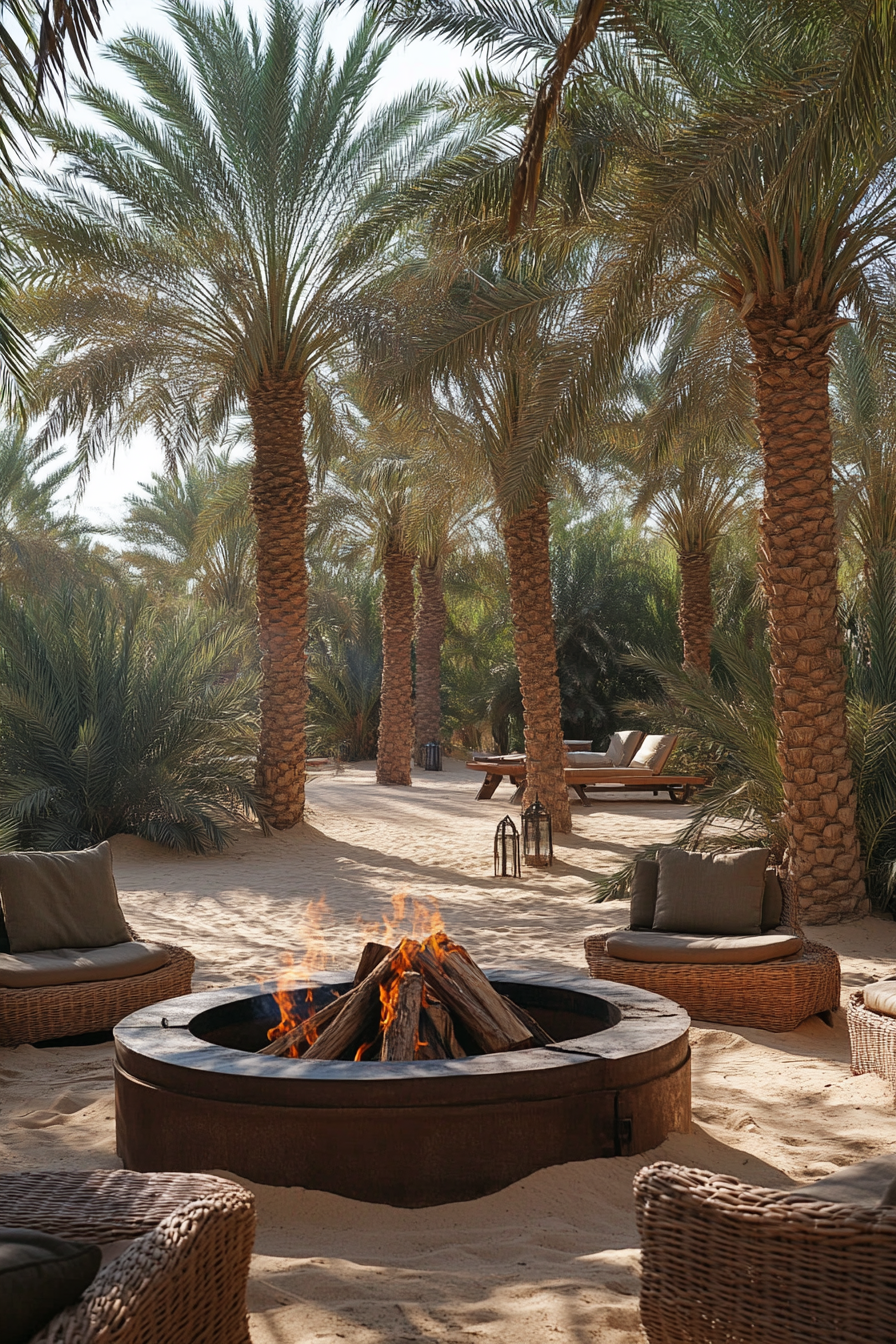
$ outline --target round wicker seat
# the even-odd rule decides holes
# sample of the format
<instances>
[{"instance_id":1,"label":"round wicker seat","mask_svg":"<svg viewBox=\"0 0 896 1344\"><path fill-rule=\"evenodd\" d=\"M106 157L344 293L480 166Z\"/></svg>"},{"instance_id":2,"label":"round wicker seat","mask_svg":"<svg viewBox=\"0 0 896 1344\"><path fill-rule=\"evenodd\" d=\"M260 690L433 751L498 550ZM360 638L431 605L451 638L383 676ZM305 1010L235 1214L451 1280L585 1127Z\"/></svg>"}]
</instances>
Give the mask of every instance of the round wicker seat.
<instances>
[{"instance_id":1,"label":"round wicker seat","mask_svg":"<svg viewBox=\"0 0 896 1344\"><path fill-rule=\"evenodd\" d=\"M896 1095L896 1019L867 1008L864 1002L864 990L859 989L850 996L847 1006L847 1016L851 1056L852 1074L874 1073L889 1082L894 1088Z\"/></svg>"},{"instance_id":2,"label":"round wicker seat","mask_svg":"<svg viewBox=\"0 0 896 1344\"><path fill-rule=\"evenodd\" d=\"M806 941L800 954L772 961L741 965L710 965L631 961L609 956L605 948L610 931L585 938L585 953L591 977L628 983L667 997L682 1006L692 1018L782 1032L793 1030L810 1016L840 1007L840 962L833 948Z\"/></svg>"},{"instance_id":3,"label":"round wicker seat","mask_svg":"<svg viewBox=\"0 0 896 1344\"><path fill-rule=\"evenodd\" d=\"M179 997L190 993L195 959L189 951L178 946L161 944L170 955L165 965L143 974L121 978L23 989L0 988L0 1046L9 1046L109 1030L125 1017L139 1009L168 998Z\"/></svg>"}]
</instances>

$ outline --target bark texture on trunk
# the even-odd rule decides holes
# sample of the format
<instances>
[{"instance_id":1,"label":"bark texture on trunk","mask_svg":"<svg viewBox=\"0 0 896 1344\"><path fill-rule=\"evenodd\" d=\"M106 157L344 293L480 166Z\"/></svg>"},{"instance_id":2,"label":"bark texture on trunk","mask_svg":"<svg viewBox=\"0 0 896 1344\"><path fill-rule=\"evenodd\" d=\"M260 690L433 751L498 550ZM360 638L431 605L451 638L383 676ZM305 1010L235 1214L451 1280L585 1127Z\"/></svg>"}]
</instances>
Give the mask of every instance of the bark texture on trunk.
<instances>
[{"instance_id":1,"label":"bark texture on trunk","mask_svg":"<svg viewBox=\"0 0 896 1344\"><path fill-rule=\"evenodd\" d=\"M684 646L683 664L685 668L691 668L709 674L711 638L714 621L714 613L710 580L711 564L710 556L704 551L692 552L679 552L678 559L681 581L678 621Z\"/></svg>"},{"instance_id":2,"label":"bark texture on trunk","mask_svg":"<svg viewBox=\"0 0 896 1344\"><path fill-rule=\"evenodd\" d=\"M564 754L550 568L548 496L542 491L531 506L512 518L502 517L502 531L508 565L515 648L523 701L527 783L523 806L529 806L537 795L552 817L554 831L566 834L572 830L568 792L564 776Z\"/></svg>"},{"instance_id":3,"label":"bark texture on trunk","mask_svg":"<svg viewBox=\"0 0 896 1344\"><path fill-rule=\"evenodd\" d=\"M257 526L257 596L259 635L262 659L261 726L255 785L269 820L276 829L288 829L302 820L305 800L305 715L308 692L305 674L307 634L307 578L305 548L309 485L303 454L305 396L300 380L271 377L258 385L248 398L255 452L251 483L251 502Z\"/></svg>"},{"instance_id":4,"label":"bark texture on trunk","mask_svg":"<svg viewBox=\"0 0 896 1344\"><path fill-rule=\"evenodd\" d=\"M383 670L376 778L379 784L411 785L411 759L414 741L414 723L412 659L415 608L413 578L414 556L402 550L388 550L383 562L384 582L381 607L383 630Z\"/></svg>"},{"instance_id":5,"label":"bark texture on trunk","mask_svg":"<svg viewBox=\"0 0 896 1344\"><path fill-rule=\"evenodd\" d=\"M768 602L779 757L784 779L788 871L803 921L827 924L868 910L855 821L856 797L847 742L845 683L837 588L838 551L832 488L832 453L828 383L830 368L829 347L837 323L833 315L804 309L788 295L786 302L751 309L745 320L756 359L753 368L758 410L757 419L765 467L765 489L761 520L761 574Z\"/></svg>"},{"instance_id":6,"label":"bark texture on trunk","mask_svg":"<svg viewBox=\"0 0 896 1344\"><path fill-rule=\"evenodd\" d=\"M417 570L420 592L416 621L416 656L415 733L418 759L426 742L441 740L441 657L447 622L447 610L443 593L441 564L427 565L420 559Z\"/></svg>"}]
</instances>

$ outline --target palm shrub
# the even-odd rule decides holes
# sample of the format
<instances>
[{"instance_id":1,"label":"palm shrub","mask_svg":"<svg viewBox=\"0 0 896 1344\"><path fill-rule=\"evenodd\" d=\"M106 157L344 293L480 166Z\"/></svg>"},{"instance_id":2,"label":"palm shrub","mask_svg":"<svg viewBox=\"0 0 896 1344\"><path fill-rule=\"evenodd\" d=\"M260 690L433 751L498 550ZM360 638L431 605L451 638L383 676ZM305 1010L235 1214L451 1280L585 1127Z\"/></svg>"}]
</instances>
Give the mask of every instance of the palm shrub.
<instances>
[{"instance_id":1,"label":"palm shrub","mask_svg":"<svg viewBox=\"0 0 896 1344\"><path fill-rule=\"evenodd\" d=\"M0 822L14 829L18 846L45 849L82 848L121 832L135 834L171 848L203 852L223 848L234 822L260 816L252 786L252 759L257 739L258 674L230 672L238 634L198 611L164 621L140 592L120 600L102 588L83 588L19 602L0 591Z\"/></svg>"},{"instance_id":2,"label":"palm shrub","mask_svg":"<svg viewBox=\"0 0 896 1344\"><path fill-rule=\"evenodd\" d=\"M382 637L379 584L369 575L348 572L329 582L319 572L312 578L312 633L308 658L309 703L308 708L308 732L311 751L338 756L345 743L349 760L369 759L377 754L382 678Z\"/></svg>"}]
</instances>

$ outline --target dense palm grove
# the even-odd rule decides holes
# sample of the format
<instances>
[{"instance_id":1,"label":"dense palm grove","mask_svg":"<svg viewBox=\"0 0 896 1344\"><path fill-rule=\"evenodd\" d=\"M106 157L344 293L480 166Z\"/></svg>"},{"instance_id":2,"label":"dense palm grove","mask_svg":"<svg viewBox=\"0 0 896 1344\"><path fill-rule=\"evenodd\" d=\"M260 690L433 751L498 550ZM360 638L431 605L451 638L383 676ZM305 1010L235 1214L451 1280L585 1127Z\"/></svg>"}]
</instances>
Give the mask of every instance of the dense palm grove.
<instances>
[{"instance_id":1,"label":"dense palm grove","mask_svg":"<svg viewBox=\"0 0 896 1344\"><path fill-rule=\"evenodd\" d=\"M303 818L307 754L376 759L379 783L404 786L425 743L527 752L527 795L547 802L560 833L573 825L563 774L563 736L603 741L621 723L679 732L678 763L711 775L684 835L689 844L757 839L777 852L808 921L833 920L889 903L896 881L896 330L893 296L896 6L813 0L809 5L669 0L642 5L386 0L368 4L341 59L326 47L326 8L275 0L248 26L231 9L171 0L176 47L137 29L109 48L133 92L125 98L85 75L75 93L93 114L89 125L45 104L31 120L53 163L40 173L12 157L5 186L3 332L9 422L0 447L0 820L8 843L74 847L122 829L195 850L221 844L239 817L283 829ZM129 499L117 534L95 534L62 502L94 461L148 427L165 445L169 467ZM395 45L421 35L461 44L472 64L459 89L421 86L383 104L375 86Z\"/></svg>"}]
</instances>

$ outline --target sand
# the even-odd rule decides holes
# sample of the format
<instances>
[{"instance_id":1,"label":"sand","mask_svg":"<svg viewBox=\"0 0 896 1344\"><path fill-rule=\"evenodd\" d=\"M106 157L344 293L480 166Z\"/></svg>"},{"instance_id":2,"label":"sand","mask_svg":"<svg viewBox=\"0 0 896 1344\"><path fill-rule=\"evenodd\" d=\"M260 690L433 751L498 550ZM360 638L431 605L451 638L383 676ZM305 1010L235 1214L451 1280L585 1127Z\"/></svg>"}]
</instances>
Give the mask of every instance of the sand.
<instances>
[{"instance_id":1,"label":"sand","mask_svg":"<svg viewBox=\"0 0 896 1344\"><path fill-rule=\"evenodd\" d=\"M896 1114L891 1089L875 1076L851 1077L844 1012L830 1028L816 1018L785 1036L699 1024L693 1027L693 1133L673 1136L652 1154L552 1167L484 1200L426 1210L404 1210L358 1203L318 1192L247 1185L256 1193L259 1227L250 1286L252 1337L256 1344L482 1340L492 1344L583 1344L587 1341L627 1344L643 1339L638 1322L639 1257L631 1190L632 1176L644 1162L664 1157L781 1189L896 1147ZM493 830L511 804L507 783L487 803L474 801L477 780L450 761L443 776L416 773L412 789L378 787L367 764L320 776L311 784L309 824L299 831L266 839L248 831L220 858L177 858L131 837L113 841L116 872L126 916L142 936L183 942L197 954L196 988L272 977L288 951L298 963L327 944L333 968L353 964L365 933L394 920L393 895L406 892L406 928L413 924L413 902L438 903L446 928L484 964L584 970L583 935L625 922L626 906L588 904L592 873L612 870L640 844L672 837L687 811L661 799L620 797L573 809L575 835L558 839L555 869L517 882L490 877ZM0 1051L0 1166L5 1170L116 1167L110 1045ZM896 923L871 917L858 923L814 931L843 958L844 992L896 969Z\"/></svg>"}]
</instances>

